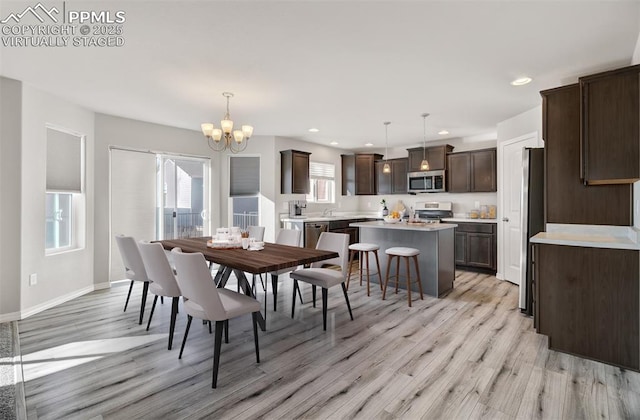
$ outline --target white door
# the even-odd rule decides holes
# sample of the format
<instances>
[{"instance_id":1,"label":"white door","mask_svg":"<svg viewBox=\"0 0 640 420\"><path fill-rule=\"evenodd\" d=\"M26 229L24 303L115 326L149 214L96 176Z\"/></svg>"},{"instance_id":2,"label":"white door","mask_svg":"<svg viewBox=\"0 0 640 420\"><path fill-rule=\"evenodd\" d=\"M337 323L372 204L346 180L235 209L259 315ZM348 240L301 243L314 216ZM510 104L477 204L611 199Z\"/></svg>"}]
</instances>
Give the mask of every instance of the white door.
<instances>
[{"instance_id":1,"label":"white door","mask_svg":"<svg viewBox=\"0 0 640 420\"><path fill-rule=\"evenodd\" d=\"M500 267L503 279L519 285L520 281L522 232L520 215L521 209L522 178L523 174L522 164L523 147L539 147L540 143L537 132L503 142L499 145L501 176L499 188L500 194L499 219L499 241L501 252L498 254L502 256Z\"/></svg>"}]
</instances>

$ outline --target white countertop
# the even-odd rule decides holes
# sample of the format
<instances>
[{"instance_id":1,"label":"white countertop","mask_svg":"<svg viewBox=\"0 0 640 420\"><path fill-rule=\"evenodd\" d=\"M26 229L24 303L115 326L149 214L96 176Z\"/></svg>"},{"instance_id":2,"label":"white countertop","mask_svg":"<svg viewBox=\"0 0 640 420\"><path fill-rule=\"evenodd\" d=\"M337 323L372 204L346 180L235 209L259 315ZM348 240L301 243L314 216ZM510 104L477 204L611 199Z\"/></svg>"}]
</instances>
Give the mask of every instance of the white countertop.
<instances>
[{"instance_id":1,"label":"white countertop","mask_svg":"<svg viewBox=\"0 0 640 420\"><path fill-rule=\"evenodd\" d=\"M484 219L476 218L478 219L465 218L453 217L451 218L443 218L442 220L443 222L452 223L450 222L457 223L497 223L497 219Z\"/></svg>"},{"instance_id":2,"label":"white countertop","mask_svg":"<svg viewBox=\"0 0 640 420\"><path fill-rule=\"evenodd\" d=\"M312 215L301 217L283 217L279 220L282 222L321 222L345 220L358 219L375 219L380 218L379 216L370 214L347 214L343 215L325 216Z\"/></svg>"},{"instance_id":3,"label":"white countertop","mask_svg":"<svg viewBox=\"0 0 640 420\"><path fill-rule=\"evenodd\" d=\"M620 226L573 225L557 224L547 224L547 231L539 233L530 239L532 243L585 247L636 250L640 250L640 245L638 232L634 227Z\"/></svg>"},{"instance_id":4,"label":"white countertop","mask_svg":"<svg viewBox=\"0 0 640 420\"><path fill-rule=\"evenodd\" d=\"M360 222L352 223L348 226L354 227L365 228L391 229L396 230L406 230L429 231L436 231L450 229L454 229L458 225L449 223L435 223L420 225L409 224L405 222L393 223L386 223L383 221L372 221L368 222Z\"/></svg>"}]
</instances>

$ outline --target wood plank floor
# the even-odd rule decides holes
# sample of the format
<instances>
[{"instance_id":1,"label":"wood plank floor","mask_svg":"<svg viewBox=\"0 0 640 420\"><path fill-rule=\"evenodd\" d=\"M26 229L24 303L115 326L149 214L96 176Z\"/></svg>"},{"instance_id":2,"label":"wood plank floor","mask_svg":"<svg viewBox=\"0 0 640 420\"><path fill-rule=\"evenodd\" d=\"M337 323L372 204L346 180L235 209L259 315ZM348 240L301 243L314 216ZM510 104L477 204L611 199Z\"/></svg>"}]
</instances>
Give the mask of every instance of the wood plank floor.
<instances>
[{"instance_id":1,"label":"wood plank floor","mask_svg":"<svg viewBox=\"0 0 640 420\"><path fill-rule=\"evenodd\" d=\"M285 275L280 283L278 312L272 312L272 296L270 292L266 332L260 332L261 363L256 364L250 316L230 321L230 344L223 344L218 389L211 389L213 337L201 322L193 322L183 359L177 357L187 319L181 311L171 352L166 349L171 302L158 306L149 332L137 323L141 286L136 284L127 313L122 311L128 287L116 287L87 295L19 322L28 419L106 419L297 418L426 419L597 418L640 418L640 374L548 350L546 338L534 332L531 318L522 316L517 308L518 288L488 275L458 271L453 292L443 299L426 298L408 309L404 290L382 302L380 290L373 286L370 298L354 277L349 292L355 320L350 321L340 288L330 290L328 331L322 331L321 307L311 308L311 289L302 287L306 304L297 306L295 319L290 319L292 284ZM148 300L145 325L151 306Z\"/></svg>"}]
</instances>

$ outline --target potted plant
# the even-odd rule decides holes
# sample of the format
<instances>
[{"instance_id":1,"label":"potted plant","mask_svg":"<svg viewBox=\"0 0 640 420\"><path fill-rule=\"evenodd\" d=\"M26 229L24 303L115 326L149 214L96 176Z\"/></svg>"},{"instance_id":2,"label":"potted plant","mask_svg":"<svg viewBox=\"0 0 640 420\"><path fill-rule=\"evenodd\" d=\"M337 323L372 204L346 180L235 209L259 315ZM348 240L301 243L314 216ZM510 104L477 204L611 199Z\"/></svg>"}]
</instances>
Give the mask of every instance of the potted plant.
<instances>
[{"instance_id":1,"label":"potted plant","mask_svg":"<svg viewBox=\"0 0 640 420\"><path fill-rule=\"evenodd\" d=\"M386 200L384 199L382 199L380 203L382 207L381 212L382 217L384 217L388 215L388 209L386 204Z\"/></svg>"}]
</instances>

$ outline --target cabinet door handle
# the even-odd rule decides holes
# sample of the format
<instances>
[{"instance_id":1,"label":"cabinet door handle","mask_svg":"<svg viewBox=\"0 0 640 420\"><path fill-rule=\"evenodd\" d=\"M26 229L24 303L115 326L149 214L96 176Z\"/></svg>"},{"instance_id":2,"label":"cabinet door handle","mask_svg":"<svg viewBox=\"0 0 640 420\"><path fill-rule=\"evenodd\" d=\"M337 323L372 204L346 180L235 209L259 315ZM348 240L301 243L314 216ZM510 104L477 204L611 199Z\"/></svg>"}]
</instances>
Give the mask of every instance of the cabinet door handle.
<instances>
[{"instance_id":1,"label":"cabinet door handle","mask_svg":"<svg viewBox=\"0 0 640 420\"><path fill-rule=\"evenodd\" d=\"M507 217L503 217L502 220L504 222L509 222L509 218Z\"/></svg>"}]
</instances>

